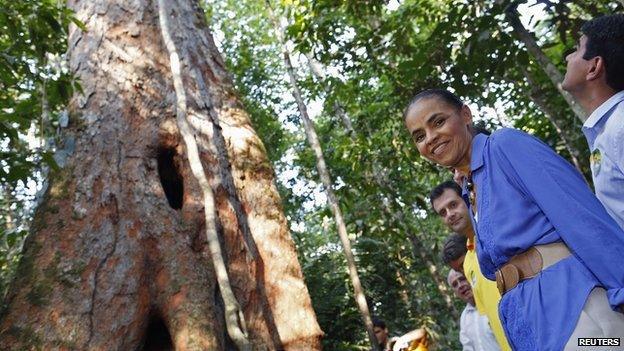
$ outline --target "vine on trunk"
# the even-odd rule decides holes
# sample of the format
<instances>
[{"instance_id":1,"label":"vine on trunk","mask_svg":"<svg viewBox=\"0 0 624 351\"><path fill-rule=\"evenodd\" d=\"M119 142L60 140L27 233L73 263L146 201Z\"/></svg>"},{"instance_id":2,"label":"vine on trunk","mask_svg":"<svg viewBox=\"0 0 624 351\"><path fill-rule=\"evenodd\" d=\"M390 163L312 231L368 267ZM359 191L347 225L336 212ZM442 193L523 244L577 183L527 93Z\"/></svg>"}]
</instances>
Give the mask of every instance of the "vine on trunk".
<instances>
[{"instance_id":1,"label":"vine on trunk","mask_svg":"<svg viewBox=\"0 0 624 351\"><path fill-rule=\"evenodd\" d=\"M170 58L170 64L176 98L176 122L186 146L187 156L191 170L202 190L207 239L219 287L225 307L225 317L226 327L229 335L240 350L251 350L251 345L248 339L248 334L244 317L242 310L232 290L219 241L216 225L215 206L214 194L207 178L199 156L197 142L187 118L186 96L181 75L181 65L178 53L170 33L169 26L165 4L165 0L158 0L158 7L159 19L163 39Z\"/></svg>"}]
</instances>

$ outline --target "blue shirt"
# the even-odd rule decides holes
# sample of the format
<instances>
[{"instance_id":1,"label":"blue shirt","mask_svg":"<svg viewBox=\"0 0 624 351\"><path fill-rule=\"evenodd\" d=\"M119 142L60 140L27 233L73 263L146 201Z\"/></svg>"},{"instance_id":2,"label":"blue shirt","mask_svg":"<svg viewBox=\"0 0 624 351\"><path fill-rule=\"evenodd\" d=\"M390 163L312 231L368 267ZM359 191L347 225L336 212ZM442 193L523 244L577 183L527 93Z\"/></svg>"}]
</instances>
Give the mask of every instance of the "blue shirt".
<instances>
[{"instance_id":1,"label":"blue shirt","mask_svg":"<svg viewBox=\"0 0 624 351\"><path fill-rule=\"evenodd\" d=\"M573 331L587 297L594 287L601 286L606 289L610 304L614 307L624 303L624 233L608 214L589 188L580 174L566 161L535 137L513 129L502 129L489 136L478 134L472 141L471 169L477 195L478 223L472 218L477 237L476 248L482 272L488 279L495 280L495 272L512 257L535 245L563 241L574 254L539 272L536 277L522 281L502 297L499 306L500 318L513 350L562 350Z\"/></svg>"},{"instance_id":2,"label":"blue shirt","mask_svg":"<svg viewBox=\"0 0 624 351\"><path fill-rule=\"evenodd\" d=\"M585 122L582 129L588 142L591 153L591 168L596 194L607 210L620 226L624 230L624 91L621 91L606 101L593 112Z\"/></svg>"}]
</instances>

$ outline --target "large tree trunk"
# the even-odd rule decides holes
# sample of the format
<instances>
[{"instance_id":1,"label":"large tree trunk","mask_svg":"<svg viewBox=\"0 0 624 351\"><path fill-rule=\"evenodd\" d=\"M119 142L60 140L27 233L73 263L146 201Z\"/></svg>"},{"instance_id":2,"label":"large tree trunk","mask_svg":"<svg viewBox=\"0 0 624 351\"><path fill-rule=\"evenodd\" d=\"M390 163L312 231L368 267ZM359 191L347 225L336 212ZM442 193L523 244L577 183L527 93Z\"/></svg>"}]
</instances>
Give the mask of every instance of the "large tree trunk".
<instances>
[{"instance_id":1,"label":"large tree trunk","mask_svg":"<svg viewBox=\"0 0 624 351\"><path fill-rule=\"evenodd\" d=\"M203 191L193 175L176 122L176 99L168 53L162 38L155 0L115 1L69 1L79 19L87 25L87 33L72 27L69 43L71 69L81 81L84 93L76 96L69 107L72 115L66 147L75 150L63 169L53 174L47 196L37 211L18 274L0 322L0 349L29 349L130 350L153 349L204 350L236 348L225 330L224 302L218 286L205 232L211 225L205 221ZM181 60L181 75L187 99L187 118L198 147L200 160L214 194L216 226L232 290L241 309L253 349L319 349L321 332L314 315L274 183L274 175L263 148L235 94L199 7L193 0L167 0L169 26Z\"/></svg>"}]
</instances>

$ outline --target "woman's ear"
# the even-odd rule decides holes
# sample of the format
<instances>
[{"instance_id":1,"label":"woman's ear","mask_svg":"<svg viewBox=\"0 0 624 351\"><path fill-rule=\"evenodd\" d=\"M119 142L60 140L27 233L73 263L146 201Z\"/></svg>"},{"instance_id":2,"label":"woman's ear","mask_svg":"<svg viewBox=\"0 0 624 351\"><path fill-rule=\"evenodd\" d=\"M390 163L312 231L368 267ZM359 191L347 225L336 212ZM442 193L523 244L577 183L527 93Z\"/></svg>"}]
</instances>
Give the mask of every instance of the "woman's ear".
<instances>
[{"instance_id":1,"label":"woman's ear","mask_svg":"<svg viewBox=\"0 0 624 351\"><path fill-rule=\"evenodd\" d=\"M464 104L461 109L460 112L461 118L462 116L462 121L470 125L472 124L472 114L470 108L465 104Z\"/></svg>"}]
</instances>

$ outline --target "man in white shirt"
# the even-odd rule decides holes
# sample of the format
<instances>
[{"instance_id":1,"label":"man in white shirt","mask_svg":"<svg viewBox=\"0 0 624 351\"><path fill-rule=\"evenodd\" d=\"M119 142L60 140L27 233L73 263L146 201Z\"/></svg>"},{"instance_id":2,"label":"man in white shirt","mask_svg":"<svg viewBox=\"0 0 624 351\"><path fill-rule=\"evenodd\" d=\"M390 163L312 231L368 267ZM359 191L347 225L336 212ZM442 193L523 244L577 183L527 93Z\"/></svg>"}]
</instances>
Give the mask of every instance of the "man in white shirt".
<instances>
[{"instance_id":1,"label":"man in white shirt","mask_svg":"<svg viewBox=\"0 0 624 351\"><path fill-rule=\"evenodd\" d=\"M479 313L475 307L474 299L470 285L463 274L451 269L448 276L448 283L453 289L455 293L462 301L466 302L466 306L462 312L460 319L460 340L463 351L500 351L500 348L491 330L487 317Z\"/></svg>"},{"instance_id":2,"label":"man in white shirt","mask_svg":"<svg viewBox=\"0 0 624 351\"><path fill-rule=\"evenodd\" d=\"M562 88L570 92L589 116L585 121L582 129L588 142L591 154L590 161L596 195L616 222L624 229L624 14L616 14L597 18L585 23L581 29L582 35L575 51L567 56L567 69Z\"/></svg>"}]
</instances>

